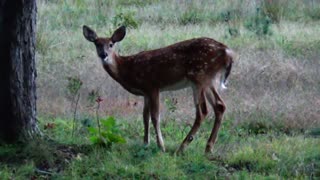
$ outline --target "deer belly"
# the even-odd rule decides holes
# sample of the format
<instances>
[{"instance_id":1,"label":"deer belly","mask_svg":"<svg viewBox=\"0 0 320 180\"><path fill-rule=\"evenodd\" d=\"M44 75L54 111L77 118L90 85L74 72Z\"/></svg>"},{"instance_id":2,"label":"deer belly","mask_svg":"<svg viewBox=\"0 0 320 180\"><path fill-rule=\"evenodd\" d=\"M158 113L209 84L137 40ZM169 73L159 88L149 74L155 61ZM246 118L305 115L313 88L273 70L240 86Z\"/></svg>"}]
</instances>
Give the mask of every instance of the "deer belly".
<instances>
[{"instance_id":1,"label":"deer belly","mask_svg":"<svg viewBox=\"0 0 320 180\"><path fill-rule=\"evenodd\" d=\"M160 89L160 91L171 91L183 89L191 86L192 84L192 82L185 78L181 80L172 84L166 86Z\"/></svg>"}]
</instances>

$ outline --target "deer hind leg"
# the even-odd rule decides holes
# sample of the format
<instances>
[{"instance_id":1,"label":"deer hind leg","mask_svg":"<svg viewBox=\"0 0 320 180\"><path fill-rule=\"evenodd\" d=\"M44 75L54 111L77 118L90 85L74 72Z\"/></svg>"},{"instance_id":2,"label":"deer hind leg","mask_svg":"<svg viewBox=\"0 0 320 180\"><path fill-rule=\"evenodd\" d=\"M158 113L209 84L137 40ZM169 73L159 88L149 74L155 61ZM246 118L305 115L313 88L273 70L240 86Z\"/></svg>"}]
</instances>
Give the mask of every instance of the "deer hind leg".
<instances>
[{"instance_id":1,"label":"deer hind leg","mask_svg":"<svg viewBox=\"0 0 320 180\"><path fill-rule=\"evenodd\" d=\"M208 153L212 152L213 148L214 145L217 139L217 135L222 121L223 115L226 109L225 103L224 102L218 93L214 86L212 86L209 91L209 88L206 93L206 97L207 97L209 103L210 103L214 110L215 116L215 120L213 128L210 136L208 140L205 152ZM210 93L212 92L212 94ZM211 92L210 91L211 89Z\"/></svg>"},{"instance_id":2,"label":"deer hind leg","mask_svg":"<svg viewBox=\"0 0 320 180\"><path fill-rule=\"evenodd\" d=\"M161 148L162 151L165 152L165 149L162 135L160 127L159 107L159 90L152 92L150 99L150 103L151 119L153 125L155 129L157 142L158 147Z\"/></svg>"},{"instance_id":3,"label":"deer hind leg","mask_svg":"<svg viewBox=\"0 0 320 180\"><path fill-rule=\"evenodd\" d=\"M144 143L146 146L149 145L150 140L149 129L150 113L150 102L149 98L145 96L144 99L143 115L144 129Z\"/></svg>"},{"instance_id":4,"label":"deer hind leg","mask_svg":"<svg viewBox=\"0 0 320 180\"><path fill-rule=\"evenodd\" d=\"M195 121L190 131L180 146L177 152L178 153L182 153L190 142L194 139L194 136L198 130L204 118L207 116L208 112L206 101L204 93L205 93L204 90L202 90L194 89L194 97L196 112L196 116Z\"/></svg>"}]
</instances>

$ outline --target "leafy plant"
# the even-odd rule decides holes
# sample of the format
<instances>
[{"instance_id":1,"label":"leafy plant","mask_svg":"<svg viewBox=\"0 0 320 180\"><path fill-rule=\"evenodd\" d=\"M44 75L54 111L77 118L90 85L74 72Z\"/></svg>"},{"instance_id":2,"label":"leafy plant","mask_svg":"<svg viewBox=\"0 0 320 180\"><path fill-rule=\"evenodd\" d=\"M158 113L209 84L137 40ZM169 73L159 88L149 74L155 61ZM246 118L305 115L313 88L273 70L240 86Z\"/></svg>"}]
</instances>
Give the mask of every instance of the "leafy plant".
<instances>
[{"instance_id":1,"label":"leafy plant","mask_svg":"<svg viewBox=\"0 0 320 180\"><path fill-rule=\"evenodd\" d=\"M254 33L258 36L262 36L271 35L270 24L271 26L271 20L267 14L259 8L257 8L256 11L255 15L247 20L245 23L245 27L250 31Z\"/></svg>"},{"instance_id":2,"label":"leafy plant","mask_svg":"<svg viewBox=\"0 0 320 180\"><path fill-rule=\"evenodd\" d=\"M166 98L164 102L165 104L165 106L167 110L167 118L164 119L168 119L164 121L164 126L166 126L169 121L174 121L175 119L173 115L173 114L177 109L177 103L178 103L176 98Z\"/></svg>"},{"instance_id":3,"label":"leafy plant","mask_svg":"<svg viewBox=\"0 0 320 180\"><path fill-rule=\"evenodd\" d=\"M176 106L177 104L178 103L176 98L170 98L172 99L166 98L165 100L165 104L168 110L168 111L173 112L175 112L177 108Z\"/></svg>"},{"instance_id":4,"label":"leafy plant","mask_svg":"<svg viewBox=\"0 0 320 180\"><path fill-rule=\"evenodd\" d=\"M112 19L112 23L114 27L118 27L122 25L126 26L127 28L131 28L135 29L138 28L138 23L134 17L135 15L135 13L131 12L125 12L127 13L119 12L121 13L117 13Z\"/></svg>"},{"instance_id":5,"label":"leafy plant","mask_svg":"<svg viewBox=\"0 0 320 180\"><path fill-rule=\"evenodd\" d=\"M215 16L212 20L209 14L200 9L187 9L179 18L179 22L181 25L194 24L195 24L207 21L208 20L214 21L215 18L216 20L216 17Z\"/></svg>"},{"instance_id":6,"label":"leafy plant","mask_svg":"<svg viewBox=\"0 0 320 180\"><path fill-rule=\"evenodd\" d=\"M99 94L98 90L93 90L89 92L87 98L87 99L89 103L89 104L93 105L99 96Z\"/></svg>"},{"instance_id":7,"label":"leafy plant","mask_svg":"<svg viewBox=\"0 0 320 180\"><path fill-rule=\"evenodd\" d=\"M118 6L140 6L142 7L153 3L157 3L161 0L118 0L116 1Z\"/></svg>"},{"instance_id":8,"label":"leafy plant","mask_svg":"<svg viewBox=\"0 0 320 180\"><path fill-rule=\"evenodd\" d=\"M238 12L235 10L227 10L229 11L222 12L221 15L221 19L223 19L227 24L228 25L227 28L228 35L230 35L230 37L238 37L240 34L238 23L236 23L239 18L236 16L239 16L239 12Z\"/></svg>"},{"instance_id":9,"label":"leafy plant","mask_svg":"<svg viewBox=\"0 0 320 180\"><path fill-rule=\"evenodd\" d=\"M119 127L120 126L116 124L116 121L114 117L110 116L109 118L103 119L100 120L100 127L97 128L93 127L88 127L88 129L90 133L90 140L93 144L98 145L110 147L112 144L117 143L126 143L126 141L120 134Z\"/></svg>"},{"instance_id":10,"label":"leafy plant","mask_svg":"<svg viewBox=\"0 0 320 180\"><path fill-rule=\"evenodd\" d=\"M96 101L97 104L96 109L96 113L97 127L89 126L87 127L90 133L90 140L93 144L97 145L110 147L113 143L124 143L126 142L124 138L120 135L119 127L116 123L116 122L115 118L111 116L105 119L100 120L99 113L100 106L104 99L100 97L97 92L93 91L89 93L89 97L92 96L91 98L97 96Z\"/></svg>"},{"instance_id":11,"label":"leafy plant","mask_svg":"<svg viewBox=\"0 0 320 180\"><path fill-rule=\"evenodd\" d=\"M187 11L185 12L181 15L180 20L179 18L181 24L184 25L191 24L195 24L200 21L200 17L199 13L198 13L195 11Z\"/></svg>"},{"instance_id":12,"label":"leafy plant","mask_svg":"<svg viewBox=\"0 0 320 180\"><path fill-rule=\"evenodd\" d=\"M73 120L72 137L74 135L76 120L77 111L80 98L80 93L79 91L83 83L80 79L81 78L75 77L68 77L67 80L68 80L67 87L67 93L69 97L71 99L71 103L74 107Z\"/></svg>"},{"instance_id":13,"label":"leafy plant","mask_svg":"<svg viewBox=\"0 0 320 180\"><path fill-rule=\"evenodd\" d=\"M305 8L305 14L311 18L313 20L319 20L320 18L320 5L318 4L310 8Z\"/></svg>"},{"instance_id":14,"label":"leafy plant","mask_svg":"<svg viewBox=\"0 0 320 180\"><path fill-rule=\"evenodd\" d=\"M76 95L77 95L83 83L80 78L76 77L68 77L67 80L68 81L67 86L67 90L68 96L69 94L72 98Z\"/></svg>"},{"instance_id":15,"label":"leafy plant","mask_svg":"<svg viewBox=\"0 0 320 180\"><path fill-rule=\"evenodd\" d=\"M283 13L284 6L285 2L281 1L263 0L262 7L263 11L269 16L273 23L279 23L282 15Z\"/></svg>"},{"instance_id":16,"label":"leafy plant","mask_svg":"<svg viewBox=\"0 0 320 180\"><path fill-rule=\"evenodd\" d=\"M308 137L309 136L314 137L320 137L320 128L318 127L319 128L315 127L311 129L307 132Z\"/></svg>"},{"instance_id":17,"label":"leafy plant","mask_svg":"<svg viewBox=\"0 0 320 180\"><path fill-rule=\"evenodd\" d=\"M54 42L53 41L47 34L47 32L45 32L45 28L42 22L40 21L37 26L38 27L36 37L37 35L36 42L36 50L39 54L43 55L47 55L47 54L50 50L50 48Z\"/></svg>"}]
</instances>

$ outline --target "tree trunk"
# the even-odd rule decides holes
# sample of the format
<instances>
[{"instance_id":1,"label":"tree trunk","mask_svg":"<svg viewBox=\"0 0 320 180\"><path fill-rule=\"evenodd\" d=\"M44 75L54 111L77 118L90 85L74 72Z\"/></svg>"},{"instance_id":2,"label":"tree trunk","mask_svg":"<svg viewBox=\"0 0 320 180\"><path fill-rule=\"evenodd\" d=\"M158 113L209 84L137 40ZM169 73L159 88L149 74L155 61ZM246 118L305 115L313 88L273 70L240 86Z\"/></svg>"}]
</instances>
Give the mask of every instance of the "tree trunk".
<instances>
[{"instance_id":1,"label":"tree trunk","mask_svg":"<svg viewBox=\"0 0 320 180\"><path fill-rule=\"evenodd\" d=\"M0 3L0 81L1 85L0 92L0 141L11 142L15 142L22 137L27 138L31 137L38 132L36 116L36 87L35 80L36 76L35 57L35 39L36 17L37 11L36 4L36 0L1 0Z\"/></svg>"}]
</instances>

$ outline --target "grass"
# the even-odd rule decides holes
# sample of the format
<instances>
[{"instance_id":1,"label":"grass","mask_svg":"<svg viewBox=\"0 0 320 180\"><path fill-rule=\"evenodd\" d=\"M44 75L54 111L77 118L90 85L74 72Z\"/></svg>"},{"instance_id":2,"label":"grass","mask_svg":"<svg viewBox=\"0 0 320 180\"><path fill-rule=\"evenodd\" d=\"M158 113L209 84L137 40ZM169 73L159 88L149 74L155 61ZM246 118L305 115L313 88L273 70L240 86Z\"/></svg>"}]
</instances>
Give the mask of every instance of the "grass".
<instances>
[{"instance_id":1,"label":"grass","mask_svg":"<svg viewBox=\"0 0 320 180\"><path fill-rule=\"evenodd\" d=\"M99 179L128 179L187 179L192 178L203 179L212 178L216 179L225 178L239 179L256 178L279 179L279 178L300 179L320 177L320 142L318 138L302 134L288 135L269 130L263 134L253 134L241 131L241 126L234 128L230 128L232 119L227 118L219 134L219 140L215 147L214 153L210 156L204 156L205 144L212 122L207 120L193 141L187 149L184 155L176 156L174 152L189 129L185 127L179 122L171 121L162 128L168 152L163 153L157 147L154 140L155 135L152 129L151 146L145 147L142 142L142 119L133 119L129 121L122 119L118 119L118 123L121 127L122 135L128 142L124 144L113 144L110 148L92 145L89 139L90 135L87 131L79 130L77 136L71 137L72 120L55 119L51 120L45 119L40 120L41 127L45 127L47 123L55 123L53 128L41 130L51 139L38 139L26 145L10 145L0 147L0 158L2 162L0 174L3 179L22 179L39 178L62 179L84 179L88 178Z\"/></svg>"},{"instance_id":2,"label":"grass","mask_svg":"<svg viewBox=\"0 0 320 180\"><path fill-rule=\"evenodd\" d=\"M95 1L86 0L50 1L38 1L37 54L37 84L39 121L44 137L27 144L0 146L0 177L4 179L142 179L314 179L320 178L319 130L320 120L320 93L319 68L320 28L319 3L313 0L253 1L249 0L211 1L206 0L194 1L159 1L143 0ZM204 156L204 148L212 126L211 119L205 122L183 156L176 156L174 152L189 130L194 116L191 91L166 92L161 99L162 129L167 149L166 153L161 153L155 145L153 130L151 136L153 141L147 149L142 142L143 128L142 117L142 99L129 94L108 76L97 59L94 47L84 39L81 27L85 24L96 30L100 36L110 36L118 24L126 24L129 28L123 41L117 45L121 55L128 55L165 46L183 40L204 36L213 38L224 43L233 49L237 55L230 78L227 91L220 93L227 104L227 111L214 152L210 157ZM126 140L126 144L115 144L106 149L90 143L90 134L84 125L95 115L95 106L89 102L87 97L90 92L96 92L105 100L101 103L100 112L101 116L110 115L117 117L121 134ZM80 98L78 109L74 116L72 102L67 97L68 77L77 77L83 84L79 90ZM174 112L170 112L170 107L165 103L167 98L175 98ZM72 137L72 118L76 119L76 135Z\"/></svg>"}]
</instances>

